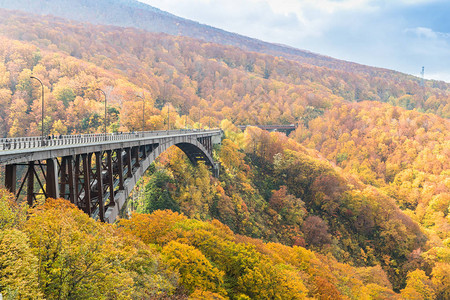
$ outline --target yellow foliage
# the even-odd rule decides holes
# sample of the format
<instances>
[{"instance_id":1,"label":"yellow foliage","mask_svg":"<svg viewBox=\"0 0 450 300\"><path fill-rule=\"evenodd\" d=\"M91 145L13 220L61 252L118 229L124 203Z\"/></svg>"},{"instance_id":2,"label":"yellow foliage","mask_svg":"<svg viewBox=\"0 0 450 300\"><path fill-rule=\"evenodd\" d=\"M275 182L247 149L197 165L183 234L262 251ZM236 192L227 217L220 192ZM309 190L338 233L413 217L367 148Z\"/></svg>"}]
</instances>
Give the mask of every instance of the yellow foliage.
<instances>
[{"instance_id":1,"label":"yellow foliage","mask_svg":"<svg viewBox=\"0 0 450 300\"><path fill-rule=\"evenodd\" d=\"M39 290L38 259L32 252L28 244L28 238L24 233L16 229L8 229L6 230L0 230L0 291L6 299L43 299L41 291Z\"/></svg>"},{"instance_id":2,"label":"yellow foliage","mask_svg":"<svg viewBox=\"0 0 450 300\"><path fill-rule=\"evenodd\" d=\"M187 298L190 300L224 300L229 299L217 293L214 293L209 291L205 291L197 289Z\"/></svg>"},{"instance_id":3,"label":"yellow foliage","mask_svg":"<svg viewBox=\"0 0 450 300\"><path fill-rule=\"evenodd\" d=\"M67 134L67 126L65 126L61 120L57 120L53 125L52 127L51 134L56 136L63 135Z\"/></svg>"},{"instance_id":4,"label":"yellow foliage","mask_svg":"<svg viewBox=\"0 0 450 300\"><path fill-rule=\"evenodd\" d=\"M129 220L125 219L119 219L118 225L124 229L124 231L140 238L144 243L148 244L152 243L164 245L174 239L177 235L176 228L173 227L179 222L188 218L175 212L167 210L163 211L159 210L154 212L150 215L144 214L133 213L131 218Z\"/></svg>"},{"instance_id":5,"label":"yellow foliage","mask_svg":"<svg viewBox=\"0 0 450 300\"><path fill-rule=\"evenodd\" d=\"M431 280L428 277L423 270L416 269L416 270L408 273L407 284L405 288L401 290L401 295L403 299L414 300L430 300L434 299L435 295Z\"/></svg>"},{"instance_id":6,"label":"yellow foliage","mask_svg":"<svg viewBox=\"0 0 450 300\"><path fill-rule=\"evenodd\" d=\"M215 292L226 296L226 292L223 286L223 279L224 273L213 266L202 253L202 252L194 247L174 241L172 241L162 248L162 254L165 260L172 268L172 270L178 272L180 275L180 284L184 287L192 294L196 289Z\"/></svg>"},{"instance_id":7,"label":"yellow foliage","mask_svg":"<svg viewBox=\"0 0 450 300\"><path fill-rule=\"evenodd\" d=\"M70 298L93 299L109 299L113 298L126 299L165 292L170 293L174 288L165 278L155 274L156 263L152 251L140 241L134 240L113 228L113 226L95 221L66 200L47 199L46 203L31 209L31 214L25 225L25 231L30 238L31 251L39 260L37 269L40 286L46 298L53 299L60 297L64 299Z\"/></svg>"}]
</instances>

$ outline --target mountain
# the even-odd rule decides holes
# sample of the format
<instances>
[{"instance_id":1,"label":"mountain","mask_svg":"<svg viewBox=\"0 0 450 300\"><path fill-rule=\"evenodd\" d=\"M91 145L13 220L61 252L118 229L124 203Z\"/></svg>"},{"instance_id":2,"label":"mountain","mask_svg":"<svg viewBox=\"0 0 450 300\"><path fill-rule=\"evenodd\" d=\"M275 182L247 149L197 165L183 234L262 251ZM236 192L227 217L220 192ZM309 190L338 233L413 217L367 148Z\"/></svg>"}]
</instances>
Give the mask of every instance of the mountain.
<instances>
[{"instance_id":1,"label":"mountain","mask_svg":"<svg viewBox=\"0 0 450 300\"><path fill-rule=\"evenodd\" d=\"M356 72L371 75L382 73L399 73L391 70L366 66L337 59L284 45L270 43L229 32L193 21L182 18L134 0L98 0L94 1L84 0L44 0L40 1L30 0L0 0L0 8L19 10L35 14L46 15L51 15L68 19L95 24L102 24L143 29L150 32L160 32L172 35L191 37L218 44L235 46L247 51L251 51L284 57L293 60L318 66L322 66L333 69Z\"/></svg>"}]
</instances>

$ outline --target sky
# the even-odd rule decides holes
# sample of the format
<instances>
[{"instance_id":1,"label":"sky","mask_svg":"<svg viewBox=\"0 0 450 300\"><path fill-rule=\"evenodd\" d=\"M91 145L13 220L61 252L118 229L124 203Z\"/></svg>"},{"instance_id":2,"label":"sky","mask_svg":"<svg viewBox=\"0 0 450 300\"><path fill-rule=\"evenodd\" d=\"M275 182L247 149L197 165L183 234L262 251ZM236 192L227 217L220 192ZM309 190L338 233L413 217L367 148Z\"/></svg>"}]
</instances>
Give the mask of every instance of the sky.
<instances>
[{"instance_id":1,"label":"sky","mask_svg":"<svg viewBox=\"0 0 450 300\"><path fill-rule=\"evenodd\" d=\"M450 0L444 0L138 0L178 16L232 32L270 42L283 44L344 60L355 62L367 65L391 69L418 76L425 66L425 78L450 82Z\"/></svg>"}]
</instances>

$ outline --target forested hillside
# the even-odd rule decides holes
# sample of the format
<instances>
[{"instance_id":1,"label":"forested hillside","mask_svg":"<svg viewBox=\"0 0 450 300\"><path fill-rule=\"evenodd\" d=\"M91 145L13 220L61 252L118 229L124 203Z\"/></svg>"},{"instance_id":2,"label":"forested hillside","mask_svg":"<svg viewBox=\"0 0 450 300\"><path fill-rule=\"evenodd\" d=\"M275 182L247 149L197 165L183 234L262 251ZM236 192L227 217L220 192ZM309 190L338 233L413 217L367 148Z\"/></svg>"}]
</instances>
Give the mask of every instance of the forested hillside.
<instances>
[{"instance_id":1,"label":"forested hillside","mask_svg":"<svg viewBox=\"0 0 450 300\"><path fill-rule=\"evenodd\" d=\"M32 135L39 120L40 103L38 86L31 82L29 77L31 73L43 79L47 90L47 132L61 124L55 124L59 119L67 127L54 131L82 132L95 131L101 122L100 106L93 91L100 87L106 90L111 110L111 130L131 130L142 127L138 119L131 114L141 104L136 95L144 93L149 102L159 111L166 102L171 104L179 115L190 115L190 123L212 118L211 123L217 126L220 120L227 118L237 124L303 123L307 127L309 121L339 102L349 102L366 100L379 101L423 112L431 112L448 119L450 112L448 84L441 82L426 82L429 86L422 88L416 79L400 74L390 77L365 76L308 65L270 56L245 52L236 48L219 46L190 39L150 33L129 29L78 24L49 18L45 21L25 15L11 13L3 10L1 14L0 31L3 35L0 52L2 58L0 68L3 74L0 84L3 89L1 93L2 109L0 115L5 122L1 132L2 136ZM159 113L148 105L149 110L148 129L161 128L163 120L154 116ZM21 132L15 133L14 123L19 124ZM27 107L16 112L13 107Z\"/></svg>"},{"instance_id":2,"label":"forested hillside","mask_svg":"<svg viewBox=\"0 0 450 300\"><path fill-rule=\"evenodd\" d=\"M450 200L449 172L450 168L450 138L449 134L450 122L430 114L423 114L412 111L407 111L385 104L376 104L368 102L348 105L337 105L323 115L310 122L308 128L301 126L295 134L295 138L307 147L317 149L322 155L345 171L356 175L367 184L380 188L388 195L395 199L398 206L427 227L432 228L444 239L449 239L450 227L448 220Z\"/></svg>"},{"instance_id":3,"label":"forested hillside","mask_svg":"<svg viewBox=\"0 0 450 300\"><path fill-rule=\"evenodd\" d=\"M150 215L134 214L130 220L121 220L117 226L113 226L96 222L64 200L50 200L30 211L27 218L24 210L14 204L8 195L2 194L0 200L1 211L0 244L0 263L2 267L0 282L3 295L10 298L59 299L188 299L256 299L306 299L310 297L341 299L397 298L385 274L380 267L353 267L338 262L333 258L297 246L291 247L276 243L268 243L235 234L228 228L217 221L206 222L191 219L172 211L157 211ZM415 290L415 280L424 280L427 292L433 293L430 282L423 273L416 271L411 285L405 289L405 294Z\"/></svg>"},{"instance_id":4,"label":"forested hillside","mask_svg":"<svg viewBox=\"0 0 450 300\"><path fill-rule=\"evenodd\" d=\"M130 219L124 219L115 225L104 225L93 220L67 202L50 200L26 213L23 207L14 204L10 195L3 193L1 199L1 264L11 271L1 276L0 285L9 287L4 292L22 297L33 294L51 299L57 297L91 299L127 298L182 299L264 299L445 299L449 296L448 275L448 247L435 234L426 231L398 208L381 190L366 184L334 167L315 152L307 149L279 133L270 133L251 127L243 134L228 121L222 123L227 137L216 151L217 158L222 164L221 177L213 178L205 165L193 167L177 147L162 155L157 163L150 168L148 176L143 178L128 206L144 214L133 213ZM7 253L15 245L15 259Z\"/></svg>"},{"instance_id":5,"label":"forested hillside","mask_svg":"<svg viewBox=\"0 0 450 300\"><path fill-rule=\"evenodd\" d=\"M400 290L404 285L408 273L418 269L426 270L429 275L437 265L447 269L448 257L448 223L446 205L448 206L448 187L443 186L434 203L428 207L429 217L428 230L418 224L416 216L401 211L395 203L395 198L390 197L380 188L363 183L357 176L351 175L322 158L320 154L303 147L280 133L269 133L253 127L241 134L229 121L224 121L223 126L227 136L217 154L223 168L219 181L211 177L206 168L194 169L179 150L161 157L160 165L150 171L149 177L144 179L134 198L138 200L130 205L139 212L149 213L158 209L167 208L184 213L188 217L207 220L217 219L239 234L290 245L299 245L326 254L330 254L341 262L356 266L382 266L395 289ZM439 230L429 224L443 225Z\"/></svg>"},{"instance_id":6,"label":"forested hillside","mask_svg":"<svg viewBox=\"0 0 450 300\"><path fill-rule=\"evenodd\" d=\"M3 192L0 213L0 271L0 291L23 299L34 293L37 298L122 298L261 299L447 299L450 295L450 238L449 234L450 170L450 84L428 80L423 88L414 77L367 67L366 73L332 69L187 38L151 33L135 29L93 25L0 10L0 136L5 137L40 135L41 120L40 85L29 77L33 75L43 80L45 95L45 134L102 132L104 103L96 89L104 89L108 100L108 132L142 130L142 96L145 100L145 130L172 128L194 128L221 127L226 136L214 151L215 159L221 162L220 178L214 178L205 165L192 166L182 152L175 148L163 154L139 183L120 222L114 225L99 224L61 200L51 200L27 212ZM244 133L235 127L242 124L295 124L299 127L288 137L280 133L269 133L250 126ZM14 246L18 256L11 258L9 249Z\"/></svg>"}]
</instances>

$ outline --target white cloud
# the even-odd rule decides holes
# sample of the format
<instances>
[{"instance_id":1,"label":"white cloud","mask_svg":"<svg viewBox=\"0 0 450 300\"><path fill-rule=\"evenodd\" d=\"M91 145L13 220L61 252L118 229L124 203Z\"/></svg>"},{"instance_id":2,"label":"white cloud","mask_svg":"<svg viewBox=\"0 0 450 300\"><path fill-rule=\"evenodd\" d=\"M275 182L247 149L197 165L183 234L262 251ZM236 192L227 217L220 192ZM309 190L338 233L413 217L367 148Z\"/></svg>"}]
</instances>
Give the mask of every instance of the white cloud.
<instances>
[{"instance_id":1,"label":"white cloud","mask_svg":"<svg viewBox=\"0 0 450 300\"><path fill-rule=\"evenodd\" d=\"M402 0L398 1L400 2L407 5L412 5L427 4L439 2L443 2L446 0Z\"/></svg>"},{"instance_id":2,"label":"white cloud","mask_svg":"<svg viewBox=\"0 0 450 300\"><path fill-rule=\"evenodd\" d=\"M370 11L376 8L373 5L374 1L370 0L323 0L308 1L288 0L284 0L281 6L280 1L274 0L260 0L266 2L267 1L275 12L296 11L294 12L300 13L306 10L314 9L328 14L336 13L342 11L346 11L350 10L357 11Z\"/></svg>"},{"instance_id":3,"label":"white cloud","mask_svg":"<svg viewBox=\"0 0 450 300\"><path fill-rule=\"evenodd\" d=\"M416 35L416 36L420 38L435 39L448 39L450 38L450 34L449 33L445 33L434 31L432 29L424 27L417 27L415 28L409 28L405 29L406 34L407 33L412 33Z\"/></svg>"},{"instance_id":4,"label":"white cloud","mask_svg":"<svg viewBox=\"0 0 450 300\"><path fill-rule=\"evenodd\" d=\"M432 39L434 39L438 38L438 34L431 29L429 28L422 27L418 27L415 29L415 33L420 37L424 37Z\"/></svg>"},{"instance_id":5,"label":"white cloud","mask_svg":"<svg viewBox=\"0 0 450 300\"><path fill-rule=\"evenodd\" d=\"M179 16L224 29L268 41L298 46L292 42L304 41L310 38L322 38L325 32L332 28L337 21L351 21L340 17L342 14L365 15L374 13L380 9L374 0L245 0L167 0L139 0Z\"/></svg>"},{"instance_id":6,"label":"white cloud","mask_svg":"<svg viewBox=\"0 0 450 300\"><path fill-rule=\"evenodd\" d=\"M425 76L423 76L427 79L432 79L437 80L444 81L448 83L450 83L450 72L446 72L430 73L426 73L426 70L425 72ZM416 74L416 76L420 77L421 76L420 74Z\"/></svg>"}]
</instances>

